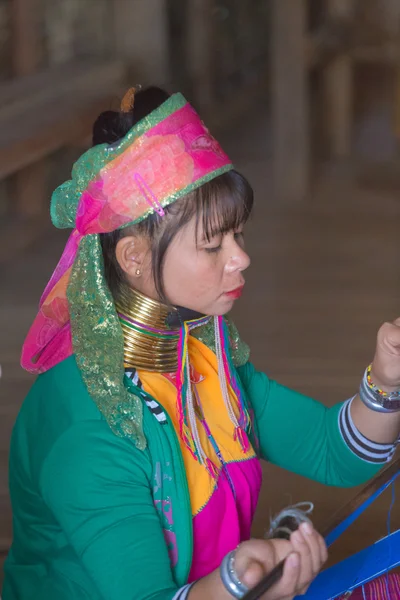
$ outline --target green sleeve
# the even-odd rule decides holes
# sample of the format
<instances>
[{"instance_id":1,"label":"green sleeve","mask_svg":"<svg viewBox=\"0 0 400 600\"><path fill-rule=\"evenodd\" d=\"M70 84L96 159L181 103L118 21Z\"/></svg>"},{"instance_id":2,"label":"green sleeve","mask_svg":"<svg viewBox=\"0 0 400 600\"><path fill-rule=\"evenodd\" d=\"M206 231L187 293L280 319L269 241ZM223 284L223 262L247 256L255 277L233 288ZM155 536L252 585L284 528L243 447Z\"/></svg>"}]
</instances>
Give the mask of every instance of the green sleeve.
<instances>
[{"instance_id":1,"label":"green sleeve","mask_svg":"<svg viewBox=\"0 0 400 600\"><path fill-rule=\"evenodd\" d=\"M379 471L380 466L364 461L351 451L344 441L339 430L338 417L342 403L328 408L319 402L287 388L268 378L264 373L256 371L250 362L237 370L254 414L255 433L258 438L261 457L274 464L313 480L329 485L341 487L351 487L363 483L374 476Z\"/></svg>"},{"instance_id":2,"label":"green sleeve","mask_svg":"<svg viewBox=\"0 0 400 600\"><path fill-rule=\"evenodd\" d=\"M150 460L146 452L139 451L131 443L112 434L105 421L82 421L70 427L54 445L45 463L41 477L41 488L44 499L60 525L86 571L92 579L94 588L100 596L111 600L171 600L178 591L172 575L168 553L160 521L153 503L150 483L152 476Z\"/></svg>"}]
</instances>

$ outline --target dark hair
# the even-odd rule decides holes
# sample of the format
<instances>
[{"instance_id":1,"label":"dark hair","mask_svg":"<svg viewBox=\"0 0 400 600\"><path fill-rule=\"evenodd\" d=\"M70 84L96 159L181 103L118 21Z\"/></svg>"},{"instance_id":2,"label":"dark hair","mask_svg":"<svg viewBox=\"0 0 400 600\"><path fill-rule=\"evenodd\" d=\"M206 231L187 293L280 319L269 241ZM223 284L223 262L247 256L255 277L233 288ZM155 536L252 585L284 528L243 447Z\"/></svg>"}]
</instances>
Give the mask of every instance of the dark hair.
<instances>
[{"instance_id":1,"label":"dark hair","mask_svg":"<svg viewBox=\"0 0 400 600\"><path fill-rule=\"evenodd\" d=\"M211 239L214 235L234 230L247 221L253 207L253 191L249 183L241 174L232 170L213 179L165 208L166 216L162 217L155 213L139 223L100 236L102 246L106 280L115 299L126 282L124 274L116 258L116 245L121 238L130 235L143 235L152 241L151 247L153 276L156 289L161 301L168 303L165 294L162 275L163 265L168 247L180 229L196 216L197 229L201 223L206 239ZM104 143L112 144L122 138L137 123L166 101L170 96L163 90L155 86L136 93L133 110L127 113L108 111L102 113L95 122L93 129L93 145Z\"/></svg>"}]
</instances>

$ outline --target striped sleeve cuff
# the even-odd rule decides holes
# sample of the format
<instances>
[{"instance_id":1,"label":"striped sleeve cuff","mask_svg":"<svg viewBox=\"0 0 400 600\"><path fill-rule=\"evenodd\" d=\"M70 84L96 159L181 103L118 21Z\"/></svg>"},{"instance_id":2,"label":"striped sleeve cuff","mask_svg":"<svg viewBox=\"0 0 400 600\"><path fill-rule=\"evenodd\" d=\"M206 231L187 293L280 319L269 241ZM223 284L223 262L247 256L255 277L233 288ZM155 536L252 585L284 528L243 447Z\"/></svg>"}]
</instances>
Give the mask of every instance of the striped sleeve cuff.
<instances>
[{"instance_id":1,"label":"striped sleeve cuff","mask_svg":"<svg viewBox=\"0 0 400 600\"><path fill-rule=\"evenodd\" d=\"M194 583L185 586L179 589L177 593L173 596L172 600L186 600L189 594L190 590L194 584Z\"/></svg>"},{"instance_id":2,"label":"striped sleeve cuff","mask_svg":"<svg viewBox=\"0 0 400 600\"><path fill-rule=\"evenodd\" d=\"M399 439L394 444L385 444L374 442L365 437L357 428L354 423L352 418L350 409L353 398L344 403L339 413L339 429L343 440L350 450L361 459L367 462L377 464L385 464L391 460L396 450Z\"/></svg>"}]
</instances>

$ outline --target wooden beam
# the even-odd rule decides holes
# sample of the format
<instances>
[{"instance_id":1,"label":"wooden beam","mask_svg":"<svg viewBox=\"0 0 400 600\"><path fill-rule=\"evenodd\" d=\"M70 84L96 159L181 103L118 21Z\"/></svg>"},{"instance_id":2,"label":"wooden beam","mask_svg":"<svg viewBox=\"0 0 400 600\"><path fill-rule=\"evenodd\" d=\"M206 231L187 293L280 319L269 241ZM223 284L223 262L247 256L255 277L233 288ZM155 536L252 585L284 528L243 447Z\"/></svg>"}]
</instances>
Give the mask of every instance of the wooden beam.
<instances>
[{"instance_id":1,"label":"wooden beam","mask_svg":"<svg viewBox=\"0 0 400 600\"><path fill-rule=\"evenodd\" d=\"M110 108L114 105L118 106L125 86L125 69L121 61L109 61L103 64L89 62L85 63L71 64L65 67L62 72L57 74L54 69L0 86L0 98L3 90L9 100L4 106L0 105L0 130L2 134L0 140L0 180L45 158L58 149L71 143L76 143L81 139L90 134L93 121L100 112ZM30 88L30 96L18 93ZM32 110L36 118L32 120ZM30 170L26 176L31 177ZM7 86L11 88L7 93Z\"/></svg>"},{"instance_id":2,"label":"wooden beam","mask_svg":"<svg viewBox=\"0 0 400 600\"><path fill-rule=\"evenodd\" d=\"M37 0L12 0L11 5L12 40L12 51L13 73L16 78L34 73L37 69L40 58L39 22L40 14L40 6ZM47 165L44 161L32 165L16 174L13 178L12 182L13 195L15 199L14 207L17 214L26 219L44 212L46 200ZM35 118L31 112L31 119Z\"/></svg>"},{"instance_id":3,"label":"wooden beam","mask_svg":"<svg viewBox=\"0 0 400 600\"><path fill-rule=\"evenodd\" d=\"M309 125L308 73L304 49L306 24L306 0L272 0L272 43L271 47L272 67L272 81L271 85L273 138L273 170L275 195L279 200L291 202L301 201L308 191L310 150Z\"/></svg>"},{"instance_id":4,"label":"wooden beam","mask_svg":"<svg viewBox=\"0 0 400 600\"><path fill-rule=\"evenodd\" d=\"M66 98L88 95L106 96L113 92L126 77L126 70L122 61L112 59L107 61L91 60L77 60L64 65L62 69L58 66L52 67L30 75L0 82L0 124L2 132L0 144L4 144L4 128L8 122L20 120L26 118L30 111L34 113L47 105L56 104ZM116 98L119 105L121 98Z\"/></svg>"},{"instance_id":5,"label":"wooden beam","mask_svg":"<svg viewBox=\"0 0 400 600\"><path fill-rule=\"evenodd\" d=\"M343 54L336 57L324 70L322 75L323 79L325 111L325 130L329 149L332 156L338 158L344 158L350 154L352 145L353 103L353 66L351 56ZM352 11L352 0L325 0L328 17L343 19L350 19Z\"/></svg>"},{"instance_id":6,"label":"wooden beam","mask_svg":"<svg viewBox=\"0 0 400 600\"><path fill-rule=\"evenodd\" d=\"M31 131L24 136L20 136L9 146L0 144L0 179L20 170L22 172L33 163L47 157L53 152L61 148L77 142L90 134L94 120L100 112L109 108L112 98L106 95L98 98L88 98L83 96L73 99L66 98L58 104L45 107L41 121L36 123L36 128L31 125ZM26 176L31 176L29 169ZM60 110L63 116L60 119Z\"/></svg>"}]
</instances>

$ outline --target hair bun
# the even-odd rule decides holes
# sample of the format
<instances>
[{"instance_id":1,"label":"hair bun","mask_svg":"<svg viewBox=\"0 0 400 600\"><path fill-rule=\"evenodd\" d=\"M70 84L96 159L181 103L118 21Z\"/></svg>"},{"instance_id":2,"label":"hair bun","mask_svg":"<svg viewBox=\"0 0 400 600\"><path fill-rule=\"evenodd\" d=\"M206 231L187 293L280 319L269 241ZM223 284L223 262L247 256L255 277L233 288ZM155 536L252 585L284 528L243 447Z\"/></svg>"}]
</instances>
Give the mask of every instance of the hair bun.
<instances>
[{"instance_id":1,"label":"hair bun","mask_svg":"<svg viewBox=\"0 0 400 600\"><path fill-rule=\"evenodd\" d=\"M134 103L128 111L124 110L119 112L109 110L101 113L94 123L92 142L94 146L103 143L112 144L123 138L134 125L147 116L165 102L169 98L169 94L160 88L154 86L139 91L134 94ZM135 88L130 88L129 92Z\"/></svg>"},{"instance_id":2,"label":"hair bun","mask_svg":"<svg viewBox=\"0 0 400 600\"><path fill-rule=\"evenodd\" d=\"M104 143L111 144L122 138L125 134L127 129L127 125L125 121L127 117L129 120L130 114L124 114L114 111L108 110L100 114L93 126L93 145L96 145Z\"/></svg>"}]
</instances>

